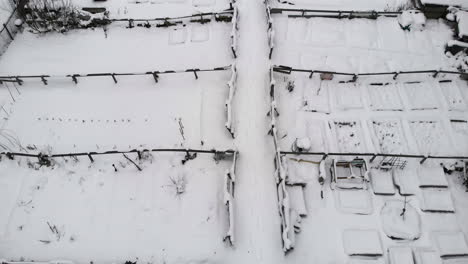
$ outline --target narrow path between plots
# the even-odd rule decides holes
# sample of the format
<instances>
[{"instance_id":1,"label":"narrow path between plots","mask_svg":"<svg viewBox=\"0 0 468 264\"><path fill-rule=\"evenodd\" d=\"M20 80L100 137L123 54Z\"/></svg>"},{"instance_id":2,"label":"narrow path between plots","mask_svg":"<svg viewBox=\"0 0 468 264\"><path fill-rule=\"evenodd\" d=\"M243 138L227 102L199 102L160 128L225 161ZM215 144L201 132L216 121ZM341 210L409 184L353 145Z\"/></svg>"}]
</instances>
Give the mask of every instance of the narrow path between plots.
<instances>
[{"instance_id":1,"label":"narrow path between plots","mask_svg":"<svg viewBox=\"0 0 468 264\"><path fill-rule=\"evenodd\" d=\"M267 90L268 72L270 65L268 58L267 31L265 8L263 1L259 0L238 0L239 15L239 55L237 60L238 76L238 86L235 97L234 106L237 125L237 135L235 142L240 154L238 164L236 192L236 221L237 245L232 262L253 263L273 263L282 259L280 228L278 213L273 161L274 152L271 138L267 135L268 129L267 112L269 108L269 99Z\"/></svg>"}]
</instances>

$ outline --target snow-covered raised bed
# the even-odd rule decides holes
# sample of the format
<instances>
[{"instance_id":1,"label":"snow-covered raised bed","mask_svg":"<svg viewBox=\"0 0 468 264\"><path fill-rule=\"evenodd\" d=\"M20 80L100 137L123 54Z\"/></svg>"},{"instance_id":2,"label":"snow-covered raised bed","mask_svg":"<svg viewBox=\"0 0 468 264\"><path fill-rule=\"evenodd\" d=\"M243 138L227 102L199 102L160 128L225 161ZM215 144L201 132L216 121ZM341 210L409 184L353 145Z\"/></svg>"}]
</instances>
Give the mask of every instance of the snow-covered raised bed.
<instances>
[{"instance_id":1,"label":"snow-covered raised bed","mask_svg":"<svg viewBox=\"0 0 468 264\"><path fill-rule=\"evenodd\" d=\"M385 203L380 213L380 217L382 222L382 226L384 231L387 236L393 239L412 240L418 239L421 235L421 217L418 212L408 201L404 200L390 200Z\"/></svg>"},{"instance_id":2,"label":"snow-covered raised bed","mask_svg":"<svg viewBox=\"0 0 468 264\"><path fill-rule=\"evenodd\" d=\"M346 253L351 256L357 255L362 256L379 256L383 255L382 244L379 232L377 230L367 229L348 229L343 231L343 239L344 249Z\"/></svg>"}]
</instances>

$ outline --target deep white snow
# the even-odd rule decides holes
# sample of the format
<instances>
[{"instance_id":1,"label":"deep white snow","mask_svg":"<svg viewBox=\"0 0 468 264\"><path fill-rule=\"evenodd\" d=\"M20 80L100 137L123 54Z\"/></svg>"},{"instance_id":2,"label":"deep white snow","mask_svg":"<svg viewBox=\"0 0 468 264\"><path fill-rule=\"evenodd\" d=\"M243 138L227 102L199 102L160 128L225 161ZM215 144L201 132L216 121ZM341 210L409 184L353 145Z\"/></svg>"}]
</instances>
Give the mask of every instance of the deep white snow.
<instances>
[{"instance_id":1,"label":"deep white snow","mask_svg":"<svg viewBox=\"0 0 468 264\"><path fill-rule=\"evenodd\" d=\"M127 22L116 22L103 28L71 30L65 33L34 34L23 28L0 59L0 75L54 75L44 78L24 79L23 85L9 82L0 85L0 146L1 152L16 151L44 154L160 148L235 150L236 154L220 160L221 154L198 153L196 158L186 161L186 153L145 153L141 159L136 153L95 155L92 163L87 156L52 159L52 166L39 166L37 158L2 155L0 162L0 261L59 264L102 263L243 263L341 263L360 264L405 263L428 264L466 263L468 228L468 195L460 172L445 173L443 167L454 168L454 160L387 159L365 157L366 169L336 167L335 175L355 178L333 180L330 170L334 161L349 161L356 157L349 152L426 155L468 155L468 84L456 75L427 73L404 75L397 72L419 70L457 70L466 57L445 54L446 45L456 44L452 25L443 20L423 19L419 13L407 13L400 17L380 17L376 19L295 18L282 14L266 14L268 7L390 11L413 8L407 0L293 0L285 1L239 0L234 3L226 0L112 0L103 2L72 0L79 7L105 6L111 18L137 18L174 17L236 8L233 22L186 23L167 28L128 27ZM160 74L157 83L153 75L79 78L76 84L68 74L133 73L227 67L222 71ZM351 73L393 72L384 76L345 76L304 72L281 73L270 71L275 64L304 69ZM345 157L298 154L279 155L281 151L298 151L348 153ZM275 87L274 97L270 97L271 85ZM390 169L383 161L396 163ZM401 28L402 23L410 26L408 31Z\"/></svg>"}]
</instances>

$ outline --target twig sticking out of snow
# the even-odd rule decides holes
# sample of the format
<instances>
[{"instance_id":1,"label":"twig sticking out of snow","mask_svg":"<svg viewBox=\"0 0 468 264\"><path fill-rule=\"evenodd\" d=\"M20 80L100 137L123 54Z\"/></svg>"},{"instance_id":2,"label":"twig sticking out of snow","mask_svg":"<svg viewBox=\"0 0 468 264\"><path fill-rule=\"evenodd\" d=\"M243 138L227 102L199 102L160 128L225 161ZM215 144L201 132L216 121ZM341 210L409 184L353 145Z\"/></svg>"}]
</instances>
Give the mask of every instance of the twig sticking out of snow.
<instances>
[{"instance_id":1,"label":"twig sticking out of snow","mask_svg":"<svg viewBox=\"0 0 468 264\"><path fill-rule=\"evenodd\" d=\"M64 234L60 231L59 230L56 226L57 225L52 225L48 222L46 222L48 226L52 233L56 235L57 241L59 241L63 235Z\"/></svg>"},{"instance_id":2,"label":"twig sticking out of snow","mask_svg":"<svg viewBox=\"0 0 468 264\"><path fill-rule=\"evenodd\" d=\"M185 141L184 131L184 127L181 119L180 117L178 120L179 127L179 131L184 141Z\"/></svg>"},{"instance_id":3,"label":"twig sticking out of snow","mask_svg":"<svg viewBox=\"0 0 468 264\"><path fill-rule=\"evenodd\" d=\"M136 168L140 171L142 171L142 168L139 166L131 159L126 155L123 153L122 153L124 157L134 165L135 165Z\"/></svg>"}]
</instances>

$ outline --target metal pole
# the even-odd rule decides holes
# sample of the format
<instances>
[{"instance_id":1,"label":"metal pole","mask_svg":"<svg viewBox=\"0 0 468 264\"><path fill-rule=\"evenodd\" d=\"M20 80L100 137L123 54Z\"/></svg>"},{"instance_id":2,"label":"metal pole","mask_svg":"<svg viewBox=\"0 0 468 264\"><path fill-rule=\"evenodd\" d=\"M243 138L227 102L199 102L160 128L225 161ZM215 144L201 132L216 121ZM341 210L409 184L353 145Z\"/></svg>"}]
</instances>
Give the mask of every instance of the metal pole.
<instances>
[{"instance_id":1,"label":"metal pole","mask_svg":"<svg viewBox=\"0 0 468 264\"><path fill-rule=\"evenodd\" d=\"M3 23L3 26L6 31L11 39L12 40L14 40L12 33L10 32L5 23Z\"/></svg>"}]
</instances>

